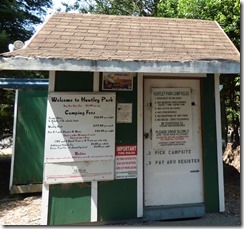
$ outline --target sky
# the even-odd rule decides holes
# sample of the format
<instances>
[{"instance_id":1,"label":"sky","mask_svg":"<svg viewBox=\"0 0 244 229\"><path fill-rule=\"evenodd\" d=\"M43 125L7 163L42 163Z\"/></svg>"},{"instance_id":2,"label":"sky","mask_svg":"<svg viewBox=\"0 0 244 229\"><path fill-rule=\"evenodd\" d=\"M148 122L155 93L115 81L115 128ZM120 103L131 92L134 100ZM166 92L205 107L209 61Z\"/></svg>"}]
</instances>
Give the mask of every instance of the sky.
<instances>
[{"instance_id":1,"label":"sky","mask_svg":"<svg viewBox=\"0 0 244 229\"><path fill-rule=\"evenodd\" d=\"M65 9L61 3L61 2L70 3L68 4L72 4L77 0L52 0L53 4L53 8L47 10L47 13L45 18L44 21L45 22L51 13L52 14L53 12L57 12L57 9L60 8L61 8L61 11L64 11ZM37 31L38 30L42 27L43 23L40 24L35 26L35 30Z\"/></svg>"},{"instance_id":2,"label":"sky","mask_svg":"<svg viewBox=\"0 0 244 229\"><path fill-rule=\"evenodd\" d=\"M74 0L53 0L53 3L54 7L53 8L54 10L60 7L63 11L64 9L64 8L61 3L62 2L69 3L67 4L72 4L76 1Z\"/></svg>"}]
</instances>

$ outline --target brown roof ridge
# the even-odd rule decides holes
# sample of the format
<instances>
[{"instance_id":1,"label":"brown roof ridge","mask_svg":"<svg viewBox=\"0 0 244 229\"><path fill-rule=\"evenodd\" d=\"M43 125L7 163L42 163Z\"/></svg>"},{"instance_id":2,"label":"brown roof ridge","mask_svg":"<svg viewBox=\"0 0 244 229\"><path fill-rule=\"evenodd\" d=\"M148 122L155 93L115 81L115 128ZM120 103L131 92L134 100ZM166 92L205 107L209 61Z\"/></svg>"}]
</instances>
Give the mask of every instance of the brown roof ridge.
<instances>
[{"instance_id":1,"label":"brown roof ridge","mask_svg":"<svg viewBox=\"0 0 244 229\"><path fill-rule=\"evenodd\" d=\"M146 19L153 20L173 20L182 21L186 21L190 22L191 21L195 22L196 21L209 22L213 23L214 22L213 20L205 19L194 19L182 18L164 17L147 16L143 16L125 15L110 15L106 14L88 13L70 12L54 12L54 15L72 15L76 16L78 15L88 17L104 17L121 18L128 18L142 20L148 20Z\"/></svg>"}]
</instances>

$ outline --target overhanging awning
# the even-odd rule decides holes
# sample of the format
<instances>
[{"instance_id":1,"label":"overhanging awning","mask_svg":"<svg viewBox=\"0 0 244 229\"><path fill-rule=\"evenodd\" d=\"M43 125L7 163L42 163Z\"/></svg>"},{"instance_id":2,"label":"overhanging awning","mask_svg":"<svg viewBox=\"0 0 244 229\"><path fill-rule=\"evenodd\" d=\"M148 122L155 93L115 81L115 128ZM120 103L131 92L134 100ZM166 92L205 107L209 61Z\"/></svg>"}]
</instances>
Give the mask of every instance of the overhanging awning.
<instances>
[{"instance_id":1,"label":"overhanging awning","mask_svg":"<svg viewBox=\"0 0 244 229\"><path fill-rule=\"evenodd\" d=\"M48 79L26 78L0 78L0 88L16 89L23 88L48 88L49 81Z\"/></svg>"}]
</instances>

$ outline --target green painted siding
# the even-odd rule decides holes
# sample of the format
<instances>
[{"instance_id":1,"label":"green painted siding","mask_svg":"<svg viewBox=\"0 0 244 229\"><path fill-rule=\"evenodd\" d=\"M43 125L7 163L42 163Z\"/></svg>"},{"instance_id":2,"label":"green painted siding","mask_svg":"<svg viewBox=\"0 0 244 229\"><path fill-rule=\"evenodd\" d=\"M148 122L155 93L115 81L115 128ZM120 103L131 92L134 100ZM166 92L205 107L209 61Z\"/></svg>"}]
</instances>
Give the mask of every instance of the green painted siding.
<instances>
[{"instance_id":1,"label":"green painted siding","mask_svg":"<svg viewBox=\"0 0 244 229\"><path fill-rule=\"evenodd\" d=\"M132 103L132 123L116 123L116 145L137 144L137 77L133 77L133 90L131 91L117 91L111 90L111 93L112 92L116 92L116 103ZM106 92L110 92L110 91L102 90L102 74L100 74L100 91Z\"/></svg>"},{"instance_id":2,"label":"green painted siding","mask_svg":"<svg viewBox=\"0 0 244 229\"><path fill-rule=\"evenodd\" d=\"M117 180L104 182L98 182L98 221L108 221L128 219L135 218L137 217L137 179L125 179L121 180ZM134 77L133 82L133 91L116 91L116 97L117 103L132 103L133 116L132 117L132 123L116 123L116 145L126 145L132 144L137 145L137 77ZM100 91L102 91L101 87L102 77L101 73L100 84Z\"/></svg>"},{"instance_id":3,"label":"green painted siding","mask_svg":"<svg viewBox=\"0 0 244 229\"><path fill-rule=\"evenodd\" d=\"M44 144L45 140L46 111L47 101L47 90L42 90L32 89L24 90L18 90L17 118L16 123L16 134L14 162L13 177L13 185L22 185L27 184L42 183L43 173Z\"/></svg>"},{"instance_id":4,"label":"green painted siding","mask_svg":"<svg viewBox=\"0 0 244 229\"><path fill-rule=\"evenodd\" d=\"M70 184L54 185L50 185L49 190L50 195L49 196L49 220L48 225L74 224L84 222L89 222L91 217L90 215L91 209L91 187L90 183L84 183L82 184Z\"/></svg>"},{"instance_id":5,"label":"green painted siding","mask_svg":"<svg viewBox=\"0 0 244 229\"><path fill-rule=\"evenodd\" d=\"M116 92L116 102L119 103L132 103L132 113L133 111L132 119L132 123L117 123L116 126L116 145L131 144L137 144L137 89L135 85L134 84L134 88L133 92Z\"/></svg>"},{"instance_id":6,"label":"green painted siding","mask_svg":"<svg viewBox=\"0 0 244 229\"><path fill-rule=\"evenodd\" d=\"M79 92L93 91L93 72L72 72L58 71L56 72L55 83L55 91L71 91L76 92L81 91Z\"/></svg>"},{"instance_id":7,"label":"green painted siding","mask_svg":"<svg viewBox=\"0 0 244 229\"><path fill-rule=\"evenodd\" d=\"M50 186L49 206L48 225L72 224L86 222L90 222L91 202L91 183L87 183L83 184L78 183L76 184L67 184L54 185ZM61 91L86 92L93 91L93 72L56 72L55 83L55 91Z\"/></svg>"},{"instance_id":8,"label":"green painted siding","mask_svg":"<svg viewBox=\"0 0 244 229\"><path fill-rule=\"evenodd\" d=\"M214 78L214 75L207 75L207 77L202 79L202 108L203 130L203 144L204 166L204 186L205 196L206 212L219 212L219 200L218 177L217 151L216 132L216 124L215 101Z\"/></svg>"},{"instance_id":9,"label":"green painted siding","mask_svg":"<svg viewBox=\"0 0 244 229\"><path fill-rule=\"evenodd\" d=\"M99 189L98 204L98 221L106 221L121 220L128 219L137 218L137 179L126 179L124 180L118 180L107 182L99 182L98 191Z\"/></svg>"}]
</instances>

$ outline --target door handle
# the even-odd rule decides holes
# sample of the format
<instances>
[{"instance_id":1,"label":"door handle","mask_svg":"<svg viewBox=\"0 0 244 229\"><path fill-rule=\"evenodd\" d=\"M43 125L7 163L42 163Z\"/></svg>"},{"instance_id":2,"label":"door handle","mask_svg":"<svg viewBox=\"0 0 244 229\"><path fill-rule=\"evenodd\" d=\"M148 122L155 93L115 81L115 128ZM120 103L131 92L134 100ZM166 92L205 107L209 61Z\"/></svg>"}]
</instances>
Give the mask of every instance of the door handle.
<instances>
[{"instance_id":1,"label":"door handle","mask_svg":"<svg viewBox=\"0 0 244 229\"><path fill-rule=\"evenodd\" d=\"M152 139L152 129L150 129L150 133L144 133L144 138L147 139L150 137L151 141Z\"/></svg>"},{"instance_id":2,"label":"door handle","mask_svg":"<svg viewBox=\"0 0 244 229\"><path fill-rule=\"evenodd\" d=\"M149 133L144 133L144 138L148 139L149 137Z\"/></svg>"}]
</instances>

